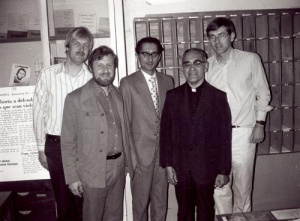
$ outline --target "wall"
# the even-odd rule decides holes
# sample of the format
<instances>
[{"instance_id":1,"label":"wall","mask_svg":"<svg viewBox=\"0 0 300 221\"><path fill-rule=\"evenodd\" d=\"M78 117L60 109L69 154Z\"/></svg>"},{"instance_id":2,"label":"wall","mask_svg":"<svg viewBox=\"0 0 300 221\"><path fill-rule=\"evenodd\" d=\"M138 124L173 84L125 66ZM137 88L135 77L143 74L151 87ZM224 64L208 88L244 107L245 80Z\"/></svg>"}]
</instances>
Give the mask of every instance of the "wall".
<instances>
[{"instance_id":1,"label":"wall","mask_svg":"<svg viewBox=\"0 0 300 221\"><path fill-rule=\"evenodd\" d=\"M136 58L134 55L135 42L134 38L133 19L151 14L161 14L174 13L193 12L216 11L239 10L279 9L288 8L300 8L300 0L263 0L254 0L250 1L246 0L180 0L123 0L124 6L124 15L126 42L127 66L127 74L133 73L136 69ZM253 204L254 210L259 211L257 210L284 208L296 206L300 206L300 198L299 183L300 177L299 166L300 168L299 153L295 154L287 154L259 156L256 163L256 169L254 185ZM172 186L169 191L169 205L168 220L174 220L176 216L176 200L174 196L174 189Z\"/></svg>"},{"instance_id":2,"label":"wall","mask_svg":"<svg viewBox=\"0 0 300 221\"><path fill-rule=\"evenodd\" d=\"M300 153L288 153L286 154L264 155L257 157L256 167L255 174L254 182L253 203L253 210L257 211L274 209L287 208L300 207Z\"/></svg>"},{"instance_id":3,"label":"wall","mask_svg":"<svg viewBox=\"0 0 300 221\"><path fill-rule=\"evenodd\" d=\"M126 40L127 62L127 67L128 75L136 70L134 51L134 40L133 19L139 17L143 17L149 14L155 14L178 13L187 12L216 11L237 10L268 9L291 8L300 8L300 0L284 0L286 1L278 0L253 0L251 1L245 0L177 0L124 0L124 12L125 30Z\"/></svg>"},{"instance_id":4,"label":"wall","mask_svg":"<svg viewBox=\"0 0 300 221\"><path fill-rule=\"evenodd\" d=\"M64 37L60 38L64 40L52 40L50 46L50 50L49 52L48 32L54 37L53 16L50 16L48 25L47 14L47 9L45 0L0 0L0 35L7 32L8 25L3 22L4 16L8 17L8 15L13 13L24 14L28 16L28 29L34 25L34 15L40 19L40 25L37 25L36 30L41 29L41 35L45 37L40 41L30 41L30 39L26 39L14 40L8 40L8 43L0 43L0 53L1 57L0 64L1 68L0 73L0 87L8 86L13 62L14 63L27 65L31 66L31 74L30 85L34 85L36 81L35 71L39 71L42 67L46 67L50 65L50 58L53 64L53 57L65 57ZM98 31L94 41L94 48L104 45L111 47L120 54L123 54L123 51L117 50L116 41L117 43L116 36L119 31L115 26L115 13L121 14L123 10L115 7L115 1L121 1L119 0L110 1L104 0L84 0L86 1L68 0L58 1L46 0L49 8L48 14L53 15L53 11L52 2L55 2L55 9L74 9L74 26L80 25L79 24L78 14L86 14L97 13L97 21ZM99 18L105 19L109 19L109 27L106 27L106 22L105 27L100 30L101 25L98 24ZM118 66L123 69L124 74L126 68L125 59L123 59ZM107 32L107 29L110 29L110 37L108 33L103 34L104 30ZM115 84L118 85L119 78L116 78ZM23 29L17 31L27 31L27 29ZM117 41L122 43L122 39Z\"/></svg>"},{"instance_id":5,"label":"wall","mask_svg":"<svg viewBox=\"0 0 300 221\"><path fill-rule=\"evenodd\" d=\"M7 87L9 84L12 67L13 64L18 64L27 65L31 66L31 70L30 85L34 84L36 80L35 71L38 71L39 67L35 64L42 64L42 58L41 41L30 41L26 42L21 40L21 42L0 43L0 67L1 65L0 74L0 87ZM14 23L8 25L8 17L11 15L24 16L23 18L27 21L26 25L22 23L20 23L24 25L17 25L17 31L28 31L23 29L25 26L29 30L36 30L36 28L39 28L39 25L35 25L34 18L35 20L35 16L39 17L39 6L37 0L25 0L22 2L16 0L6 1L0 0L0 13L1 17L0 32L2 34L7 32L11 26L15 27Z\"/></svg>"}]
</instances>

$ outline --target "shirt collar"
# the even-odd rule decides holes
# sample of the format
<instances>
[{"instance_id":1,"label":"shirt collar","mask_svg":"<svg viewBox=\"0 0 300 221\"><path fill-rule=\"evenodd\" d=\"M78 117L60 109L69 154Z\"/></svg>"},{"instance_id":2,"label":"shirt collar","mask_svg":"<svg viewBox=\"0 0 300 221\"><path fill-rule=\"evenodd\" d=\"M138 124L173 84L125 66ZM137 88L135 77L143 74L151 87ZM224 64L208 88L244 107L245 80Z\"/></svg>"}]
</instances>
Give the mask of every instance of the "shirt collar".
<instances>
[{"instance_id":1,"label":"shirt collar","mask_svg":"<svg viewBox=\"0 0 300 221\"><path fill-rule=\"evenodd\" d=\"M93 79L92 81L92 85L97 96L103 93L104 94L106 94L106 91ZM114 90L113 86L110 84L109 86L108 84L107 92L110 93Z\"/></svg>"},{"instance_id":2,"label":"shirt collar","mask_svg":"<svg viewBox=\"0 0 300 221\"><path fill-rule=\"evenodd\" d=\"M58 74L64 73L64 74L68 73L66 72L65 63L67 62L60 63L60 65L61 65L57 73ZM83 62L82 67L78 75L78 76L82 74L83 74L87 73L85 72L88 71L85 62L84 64Z\"/></svg>"},{"instance_id":3,"label":"shirt collar","mask_svg":"<svg viewBox=\"0 0 300 221\"><path fill-rule=\"evenodd\" d=\"M229 61L233 61L234 62L238 61L239 58L238 57L236 49L232 48L230 55L230 57Z\"/></svg>"},{"instance_id":4,"label":"shirt collar","mask_svg":"<svg viewBox=\"0 0 300 221\"><path fill-rule=\"evenodd\" d=\"M231 50L229 55L229 59L227 63L224 65L229 64L233 62L236 62L238 59L236 51L236 49L232 48L232 50ZM215 60L217 64L224 66L223 64L219 63L216 54L215 56Z\"/></svg>"},{"instance_id":5,"label":"shirt collar","mask_svg":"<svg viewBox=\"0 0 300 221\"><path fill-rule=\"evenodd\" d=\"M154 77L156 80L156 70L153 76L151 76L145 72L141 69L141 71L144 76L147 82L148 81L149 81L151 77Z\"/></svg>"},{"instance_id":6,"label":"shirt collar","mask_svg":"<svg viewBox=\"0 0 300 221\"><path fill-rule=\"evenodd\" d=\"M203 90L202 89L206 83L206 80L204 80L202 84L195 88L192 88L188 83L187 81L188 89L191 93L192 92L198 92L199 90Z\"/></svg>"}]
</instances>

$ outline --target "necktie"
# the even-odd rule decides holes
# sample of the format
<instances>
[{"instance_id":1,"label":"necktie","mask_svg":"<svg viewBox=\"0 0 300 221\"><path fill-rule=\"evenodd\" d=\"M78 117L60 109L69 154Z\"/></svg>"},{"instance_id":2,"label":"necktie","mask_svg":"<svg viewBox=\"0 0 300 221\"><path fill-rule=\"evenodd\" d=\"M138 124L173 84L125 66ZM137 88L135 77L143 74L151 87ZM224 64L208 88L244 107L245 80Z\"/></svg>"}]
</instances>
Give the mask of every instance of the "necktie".
<instances>
[{"instance_id":1,"label":"necktie","mask_svg":"<svg viewBox=\"0 0 300 221\"><path fill-rule=\"evenodd\" d=\"M157 113L158 115L159 111L159 99L157 87L155 77L151 77L149 81L150 81L151 85L150 87L150 91L154 106Z\"/></svg>"}]
</instances>

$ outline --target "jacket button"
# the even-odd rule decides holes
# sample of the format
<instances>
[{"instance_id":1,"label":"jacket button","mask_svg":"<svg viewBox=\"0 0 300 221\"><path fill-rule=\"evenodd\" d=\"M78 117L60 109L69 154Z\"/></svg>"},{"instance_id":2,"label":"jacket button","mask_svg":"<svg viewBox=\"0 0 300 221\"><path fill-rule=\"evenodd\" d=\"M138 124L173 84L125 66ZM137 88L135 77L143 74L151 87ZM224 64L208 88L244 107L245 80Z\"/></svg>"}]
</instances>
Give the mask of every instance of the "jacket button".
<instances>
[{"instance_id":1,"label":"jacket button","mask_svg":"<svg viewBox=\"0 0 300 221\"><path fill-rule=\"evenodd\" d=\"M89 116L89 113L86 113L86 116Z\"/></svg>"},{"instance_id":2,"label":"jacket button","mask_svg":"<svg viewBox=\"0 0 300 221\"><path fill-rule=\"evenodd\" d=\"M104 134L104 131L101 131L101 134Z\"/></svg>"},{"instance_id":3,"label":"jacket button","mask_svg":"<svg viewBox=\"0 0 300 221\"><path fill-rule=\"evenodd\" d=\"M103 151L101 148L100 152L104 152Z\"/></svg>"},{"instance_id":4,"label":"jacket button","mask_svg":"<svg viewBox=\"0 0 300 221\"><path fill-rule=\"evenodd\" d=\"M104 113L101 113L101 116L104 116Z\"/></svg>"}]
</instances>

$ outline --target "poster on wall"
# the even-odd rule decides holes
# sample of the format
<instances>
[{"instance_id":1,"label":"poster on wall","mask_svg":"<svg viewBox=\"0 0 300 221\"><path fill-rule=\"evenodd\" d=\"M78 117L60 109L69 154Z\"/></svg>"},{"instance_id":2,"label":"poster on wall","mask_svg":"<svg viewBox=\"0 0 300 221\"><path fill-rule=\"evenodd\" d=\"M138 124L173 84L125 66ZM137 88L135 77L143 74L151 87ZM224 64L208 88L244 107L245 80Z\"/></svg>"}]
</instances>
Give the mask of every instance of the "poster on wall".
<instances>
[{"instance_id":1,"label":"poster on wall","mask_svg":"<svg viewBox=\"0 0 300 221\"><path fill-rule=\"evenodd\" d=\"M34 86L27 86L25 87L8 87L0 88L0 128L2 128L0 131L0 182L12 181L31 180L49 179L49 172L40 165L38 158L37 146L33 131L32 114L32 106Z\"/></svg>"},{"instance_id":2,"label":"poster on wall","mask_svg":"<svg viewBox=\"0 0 300 221\"><path fill-rule=\"evenodd\" d=\"M74 22L74 10L70 9L65 9L67 10L55 10L54 13L55 34L57 36L61 36L65 37L68 32L73 28L75 27Z\"/></svg>"},{"instance_id":3,"label":"poster on wall","mask_svg":"<svg viewBox=\"0 0 300 221\"><path fill-rule=\"evenodd\" d=\"M7 28L8 18L7 14L1 13L0 14L0 39L5 39L7 36Z\"/></svg>"},{"instance_id":4,"label":"poster on wall","mask_svg":"<svg viewBox=\"0 0 300 221\"><path fill-rule=\"evenodd\" d=\"M79 14L78 19L78 26L82 26L88 28L89 30L92 34L96 34L97 32L97 24L96 20L97 18L97 14L95 13L90 13L88 14Z\"/></svg>"},{"instance_id":5,"label":"poster on wall","mask_svg":"<svg viewBox=\"0 0 300 221\"><path fill-rule=\"evenodd\" d=\"M50 36L56 36L61 38L65 36L72 27L76 27L81 26L88 28L91 32L96 38L110 38L110 31L109 0L49 0L47 5L48 9L49 32Z\"/></svg>"},{"instance_id":6,"label":"poster on wall","mask_svg":"<svg viewBox=\"0 0 300 221\"><path fill-rule=\"evenodd\" d=\"M29 84L30 79L31 69L29 65L15 64L13 64L12 67L10 79L9 86L28 86Z\"/></svg>"},{"instance_id":7,"label":"poster on wall","mask_svg":"<svg viewBox=\"0 0 300 221\"><path fill-rule=\"evenodd\" d=\"M39 4L39 0L0 0L0 40L5 39L24 39L31 38L40 39L40 23Z\"/></svg>"}]
</instances>

